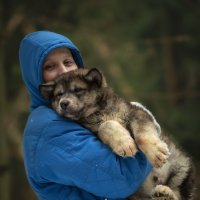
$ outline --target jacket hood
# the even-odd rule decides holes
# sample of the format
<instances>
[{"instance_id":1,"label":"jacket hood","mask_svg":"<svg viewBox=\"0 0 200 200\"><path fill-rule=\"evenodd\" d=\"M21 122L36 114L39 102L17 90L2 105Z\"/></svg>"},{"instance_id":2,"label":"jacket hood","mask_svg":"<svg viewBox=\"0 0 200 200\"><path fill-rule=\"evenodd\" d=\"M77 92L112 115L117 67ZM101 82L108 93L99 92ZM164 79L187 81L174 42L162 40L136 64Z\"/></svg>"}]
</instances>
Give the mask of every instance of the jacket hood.
<instances>
[{"instance_id":1,"label":"jacket hood","mask_svg":"<svg viewBox=\"0 0 200 200\"><path fill-rule=\"evenodd\" d=\"M22 77L30 94L31 102L30 108L32 110L36 108L41 105L46 105L47 103L41 95L39 91L39 85L43 82L42 77L42 66L45 59L48 54L56 48L63 47L68 48L71 52L75 62L79 68L83 67L83 62L79 51L77 47L73 44L71 40L64 36L53 32L47 31L38 31L29 34L24 37L21 42L19 50L19 55L20 65L22 73Z\"/></svg>"}]
</instances>

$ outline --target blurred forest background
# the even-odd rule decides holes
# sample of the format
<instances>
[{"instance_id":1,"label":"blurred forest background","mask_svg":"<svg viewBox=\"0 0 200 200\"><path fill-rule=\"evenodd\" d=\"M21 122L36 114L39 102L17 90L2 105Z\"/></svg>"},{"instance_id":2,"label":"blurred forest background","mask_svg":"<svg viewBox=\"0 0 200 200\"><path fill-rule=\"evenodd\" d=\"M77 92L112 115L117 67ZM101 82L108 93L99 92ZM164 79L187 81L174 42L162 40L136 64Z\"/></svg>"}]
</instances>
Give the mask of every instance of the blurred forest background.
<instances>
[{"instance_id":1,"label":"blurred forest background","mask_svg":"<svg viewBox=\"0 0 200 200\"><path fill-rule=\"evenodd\" d=\"M152 111L160 123L163 130L174 137L178 144L193 157L197 170L196 178L198 186L197 191L200 196L200 174L198 170L200 166L200 85L200 0L168 0L164 1L156 0L123 0L83 0L45 0L41 1L25 0L0 0L0 200L36 200L36 197L28 185L25 175L21 150L23 130L29 111L29 98L21 77L18 58L18 50L20 41L27 33L38 30L45 29L67 35L80 48L86 67L98 67L105 73L115 90L130 101L140 101Z\"/></svg>"}]
</instances>

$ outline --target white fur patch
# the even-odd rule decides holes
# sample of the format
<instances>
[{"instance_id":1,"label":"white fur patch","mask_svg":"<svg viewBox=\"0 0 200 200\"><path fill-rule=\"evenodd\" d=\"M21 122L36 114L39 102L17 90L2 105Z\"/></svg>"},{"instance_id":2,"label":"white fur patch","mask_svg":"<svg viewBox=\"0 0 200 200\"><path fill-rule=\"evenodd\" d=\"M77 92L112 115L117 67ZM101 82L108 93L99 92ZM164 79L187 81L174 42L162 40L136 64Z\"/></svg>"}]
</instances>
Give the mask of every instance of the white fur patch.
<instances>
[{"instance_id":1,"label":"white fur patch","mask_svg":"<svg viewBox=\"0 0 200 200\"><path fill-rule=\"evenodd\" d=\"M151 116L156 127L158 132L159 137L161 133L161 127L160 126L151 112L145 107L140 103L138 102L130 102L131 104L135 106L140 108L146 112Z\"/></svg>"}]
</instances>

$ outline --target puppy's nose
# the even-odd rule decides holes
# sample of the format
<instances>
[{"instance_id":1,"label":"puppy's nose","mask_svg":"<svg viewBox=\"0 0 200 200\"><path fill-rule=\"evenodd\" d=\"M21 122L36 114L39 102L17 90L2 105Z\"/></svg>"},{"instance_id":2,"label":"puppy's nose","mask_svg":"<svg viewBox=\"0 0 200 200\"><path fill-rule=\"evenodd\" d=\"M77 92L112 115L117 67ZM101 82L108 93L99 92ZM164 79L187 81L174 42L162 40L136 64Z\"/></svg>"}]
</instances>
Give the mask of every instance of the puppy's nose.
<instances>
[{"instance_id":1,"label":"puppy's nose","mask_svg":"<svg viewBox=\"0 0 200 200\"><path fill-rule=\"evenodd\" d=\"M68 104L69 106L69 101L65 101L67 100L60 102L60 106L63 110L67 110Z\"/></svg>"}]
</instances>

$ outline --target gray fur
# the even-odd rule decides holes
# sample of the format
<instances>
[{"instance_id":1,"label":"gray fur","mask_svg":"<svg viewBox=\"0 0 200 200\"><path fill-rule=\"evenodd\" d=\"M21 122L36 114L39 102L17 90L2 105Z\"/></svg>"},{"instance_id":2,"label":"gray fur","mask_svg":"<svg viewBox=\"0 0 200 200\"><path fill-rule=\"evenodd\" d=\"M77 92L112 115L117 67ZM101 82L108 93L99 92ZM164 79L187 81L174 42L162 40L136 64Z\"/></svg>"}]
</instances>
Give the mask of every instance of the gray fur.
<instances>
[{"instance_id":1,"label":"gray fur","mask_svg":"<svg viewBox=\"0 0 200 200\"><path fill-rule=\"evenodd\" d=\"M167 137L162 135L160 127L152 113L139 103L135 102L130 103L125 100L114 93L112 89L108 87L104 76L98 69L79 69L63 75L53 82L40 85L40 90L44 97L49 100L52 107L62 116L77 121L97 134L100 140L110 147L116 154L123 157L134 156L139 148L143 152L154 167L152 171L137 193L128 198L134 200L146 199L163 200L192 200L194 188L193 177L193 169L191 159L185 154Z\"/></svg>"}]
</instances>

